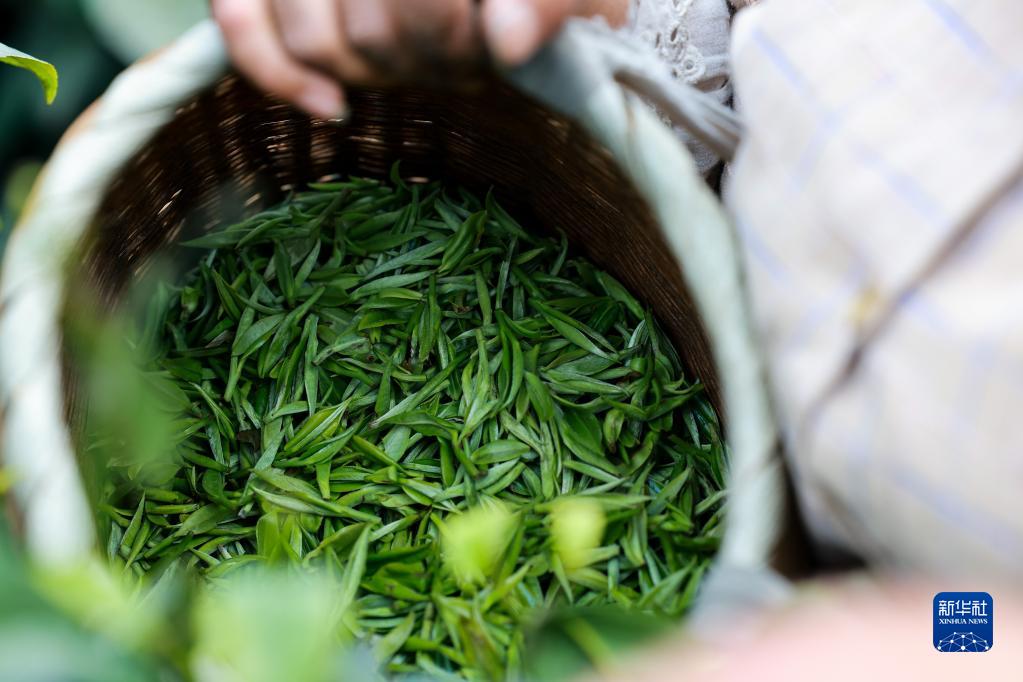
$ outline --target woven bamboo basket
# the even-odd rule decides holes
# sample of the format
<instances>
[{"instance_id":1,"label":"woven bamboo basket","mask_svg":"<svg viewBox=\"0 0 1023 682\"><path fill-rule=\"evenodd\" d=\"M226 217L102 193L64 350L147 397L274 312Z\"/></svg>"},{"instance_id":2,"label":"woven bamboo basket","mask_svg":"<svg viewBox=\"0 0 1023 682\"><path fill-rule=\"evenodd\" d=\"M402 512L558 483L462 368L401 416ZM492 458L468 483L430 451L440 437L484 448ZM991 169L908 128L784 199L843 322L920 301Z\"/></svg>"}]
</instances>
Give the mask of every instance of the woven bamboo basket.
<instances>
[{"instance_id":1,"label":"woven bamboo basket","mask_svg":"<svg viewBox=\"0 0 1023 682\"><path fill-rule=\"evenodd\" d=\"M40 178L28 210L11 237L0 284L0 455L17 480L9 509L28 551L39 561L71 561L95 550L95 532L76 462L70 416L80 410L63 364L60 321L68 292L90 286L112 306L157 254L178 240L280 200L291 189L325 176L350 173L384 178L396 160L406 179L447 179L481 192L490 189L524 222L545 230L563 229L574 247L620 279L655 312L674 342L691 375L699 376L724 414L731 455L731 495L724 546L704 592L704 602L736 602L766 591L749 586L772 581L787 533L784 481L756 345L749 322L736 243L727 218L678 137L632 91L639 89L723 153L736 143L728 115L673 80L655 63L584 24L572 25L532 63L513 73L488 75L470 92L352 89L352 116L343 126L313 119L254 90L229 70L219 33L212 24L202 24L166 50L128 69L67 133Z\"/></svg>"}]
</instances>

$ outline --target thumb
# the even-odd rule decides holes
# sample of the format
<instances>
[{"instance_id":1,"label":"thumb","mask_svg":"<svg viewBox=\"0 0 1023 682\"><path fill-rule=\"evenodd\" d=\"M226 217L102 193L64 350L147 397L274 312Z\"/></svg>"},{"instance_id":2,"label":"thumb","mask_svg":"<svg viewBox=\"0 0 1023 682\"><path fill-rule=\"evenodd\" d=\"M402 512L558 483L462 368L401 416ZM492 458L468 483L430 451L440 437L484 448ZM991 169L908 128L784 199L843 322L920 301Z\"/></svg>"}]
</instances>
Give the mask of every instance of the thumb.
<instances>
[{"instance_id":1,"label":"thumb","mask_svg":"<svg viewBox=\"0 0 1023 682\"><path fill-rule=\"evenodd\" d=\"M565 19L573 14L581 3L577 0L486 0L483 9L483 29L491 52L501 62L512 65L524 62L560 28Z\"/></svg>"},{"instance_id":2,"label":"thumb","mask_svg":"<svg viewBox=\"0 0 1023 682\"><path fill-rule=\"evenodd\" d=\"M485 0L482 15L484 33L491 51L498 60L509 65L514 65L524 62L558 31L565 20L571 16L586 16L603 15L613 27L623 23L628 12L629 0Z\"/></svg>"}]
</instances>

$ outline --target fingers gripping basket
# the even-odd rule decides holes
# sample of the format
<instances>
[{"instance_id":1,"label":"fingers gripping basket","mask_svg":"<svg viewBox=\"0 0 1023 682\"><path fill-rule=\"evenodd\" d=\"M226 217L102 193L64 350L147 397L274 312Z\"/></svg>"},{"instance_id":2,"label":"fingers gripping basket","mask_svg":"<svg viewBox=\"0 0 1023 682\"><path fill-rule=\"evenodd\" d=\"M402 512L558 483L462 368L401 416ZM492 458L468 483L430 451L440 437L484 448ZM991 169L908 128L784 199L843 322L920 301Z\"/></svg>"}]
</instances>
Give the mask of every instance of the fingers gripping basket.
<instances>
[{"instance_id":1,"label":"fingers gripping basket","mask_svg":"<svg viewBox=\"0 0 1023 682\"><path fill-rule=\"evenodd\" d=\"M640 89L723 153L736 143L728 115L661 75L656 65L584 24L573 25L532 64L463 96L406 89L352 91L352 118L343 126L311 120L290 107L262 96L229 71L216 27L204 23L162 53L129 69L67 133L39 181L29 210L9 242L0 292L0 453L17 481L11 510L30 552L40 560L67 561L92 550L95 538L65 416L73 411L62 381L60 313L67 292L81 285L64 265L73 253L84 260L82 271L108 302L114 302L156 251L187 231L201 230L280 200L289 189L332 173L385 176L396 159L407 178L450 179L482 192L492 187L511 210L541 228L564 230L574 245L629 286L656 313L674 341L690 373L702 378L726 416L731 452L731 498L726 538L718 563L719 584L735 585L728 575L765 575L781 536L784 514L782 476L756 348L750 329L733 234L724 213L677 137L627 88ZM75 246L89 244L83 256Z\"/></svg>"}]
</instances>

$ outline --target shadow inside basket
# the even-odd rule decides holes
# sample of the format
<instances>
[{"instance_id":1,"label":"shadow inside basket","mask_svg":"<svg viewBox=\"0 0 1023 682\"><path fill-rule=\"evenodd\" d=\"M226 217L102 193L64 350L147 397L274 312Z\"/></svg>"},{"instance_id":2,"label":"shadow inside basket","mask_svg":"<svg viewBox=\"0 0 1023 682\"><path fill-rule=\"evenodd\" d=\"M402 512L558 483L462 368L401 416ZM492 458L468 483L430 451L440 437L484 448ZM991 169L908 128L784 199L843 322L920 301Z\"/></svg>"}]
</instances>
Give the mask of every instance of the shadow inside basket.
<instances>
[{"instance_id":1,"label":"shadow inside basket","mask_svg":"<svg viewBox=\"0 0 1023 682\"><path fill-rule=\"evenodd\" d=\"M686 290L680 270L651 212L608 154L578 126L496 80L483 83L470 92L446 93L408 89L350 91L352 117L342 124L311 119L294 108L257 92L236 76L228 76L180 109L176 117L125 167L108 189L89 234L83 263L86 275L104 302L111 305L146 270L154 254L180 240L191 238L280 202L288 192L323 178L352 175L386 179L394 162L400 162L400 175L410 181L445 180L481 195L492 189L500 202L526 226L551 233L565 232L571 247L617 278L651 309L673 341L689 378L699 377L720 414L722 405L711 351L695 307Z\"/></svg>"},{"instance_id":2,"label":"shadow inside basket","mask_svg":"<svg viewBox=\"0 0 1023 682\"><path fill-rule=\"evenodd\" d=\"M113 307L154 262L156 253L171 253L174 269L183 272L198 258L195 250L173 249L175 243L198 236L272 206L310 182L351 175L386 179L396 161L406 182L442 181L463 186L480 195L492 190L503 206L528 228L566 235L572 248L618 279L654 314L674 344L689 380L700 379L727 430L716 366L697 309L684 284L681 269L648 206L606 150L579 125L553 112L494 77L463 93L413 89L351 89L349 93L352 115L342 123L314 120L289 105L262 94L235 75L228 75L188 103L122 170L110 185L85 241L81 269L73 276L85 279L104 306ZM772 564L784 575L804 574L807 563L804 536L790 516ZM65 360L66 412L74 434L79 437L84 407L70 363Z\"/></svg>"}]
</instances>

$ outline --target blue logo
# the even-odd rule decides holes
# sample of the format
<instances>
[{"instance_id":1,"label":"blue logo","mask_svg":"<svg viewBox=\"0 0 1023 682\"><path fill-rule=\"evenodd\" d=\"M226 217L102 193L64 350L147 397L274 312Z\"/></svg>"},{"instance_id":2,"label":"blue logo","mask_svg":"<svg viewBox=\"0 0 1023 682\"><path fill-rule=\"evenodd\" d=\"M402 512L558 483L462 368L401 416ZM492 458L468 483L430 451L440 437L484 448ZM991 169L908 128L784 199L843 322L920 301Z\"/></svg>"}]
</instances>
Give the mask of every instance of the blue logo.
<instances>
[{"instance_id":1,"label":"blue logo","mask_svg":"<svg viewBox=\"0 0 1023 682\"><path fill-rule=\"evenodd\" d=\"M993 598L987 592L942 592L935 595L933 602L933 644L937 651L950 653L983 652L988 651L993 645Z\"/></svg>"}]
</instances>

